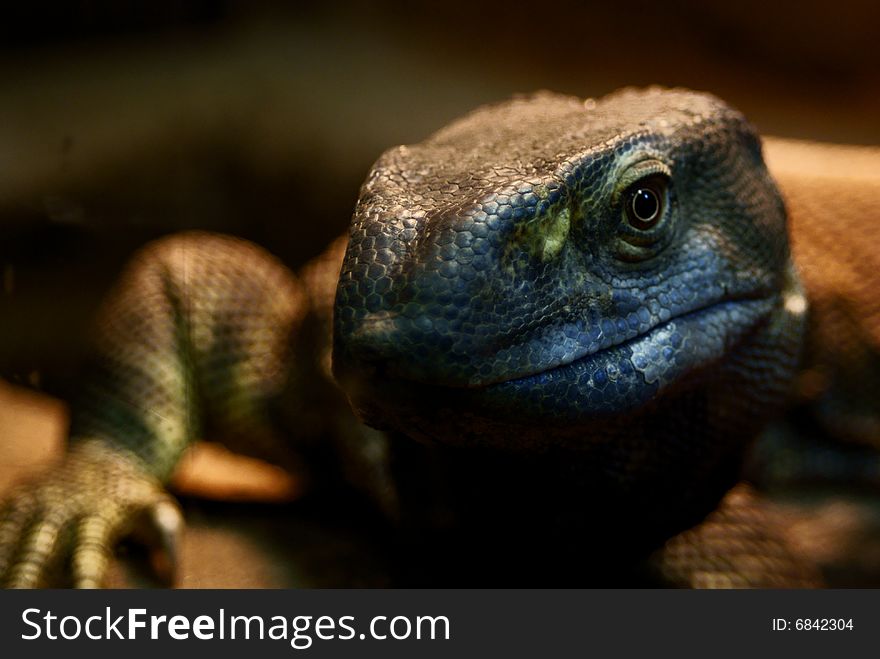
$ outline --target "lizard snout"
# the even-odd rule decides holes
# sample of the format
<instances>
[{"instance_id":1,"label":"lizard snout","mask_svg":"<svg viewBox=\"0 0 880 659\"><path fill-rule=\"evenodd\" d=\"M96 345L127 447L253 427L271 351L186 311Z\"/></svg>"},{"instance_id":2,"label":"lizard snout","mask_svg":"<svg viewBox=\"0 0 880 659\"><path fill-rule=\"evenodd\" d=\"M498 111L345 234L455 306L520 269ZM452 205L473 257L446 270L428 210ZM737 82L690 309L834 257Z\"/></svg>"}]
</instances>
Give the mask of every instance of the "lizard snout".
<instances>
[{"instance_id":1,"label":"lizard snout","mask_svg":"<svg viewBox=\"0 0 880 659\"><path fill-rule=\"evenodd\" d=\"M397 330L396 323L397 313L382 311L367 315L341 336L336 337L336 348L334 358L334 371L338 377L344 374L349 376L356 375L370 377L388 370L388 365L394 361L395 353L400 351L395 349Z\"/></svg>"}]
</instances>

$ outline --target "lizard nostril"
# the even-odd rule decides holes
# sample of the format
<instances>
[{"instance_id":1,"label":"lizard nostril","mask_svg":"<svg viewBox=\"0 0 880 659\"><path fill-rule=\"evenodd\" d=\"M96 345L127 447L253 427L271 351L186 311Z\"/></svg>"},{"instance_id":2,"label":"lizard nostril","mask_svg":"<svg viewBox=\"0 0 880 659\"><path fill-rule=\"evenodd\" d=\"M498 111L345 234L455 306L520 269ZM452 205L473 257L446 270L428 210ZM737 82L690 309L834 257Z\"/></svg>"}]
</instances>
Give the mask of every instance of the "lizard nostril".
<instances>
[{"instance_id":1,"label":"lizard nostril","mask_svg":"<svg viewBox=\"0 0 880 659\"><path fill-rule=\"evenodd\" d=\"M382 311L368 314L359 321L354 321L347 332L340 333L337 348L339 365L342 370L368 376L378 374L385 371L389 363L393 361L394 354L399 351L399 333L396 321L397 313Z\"/></svg>"}]
</instances>

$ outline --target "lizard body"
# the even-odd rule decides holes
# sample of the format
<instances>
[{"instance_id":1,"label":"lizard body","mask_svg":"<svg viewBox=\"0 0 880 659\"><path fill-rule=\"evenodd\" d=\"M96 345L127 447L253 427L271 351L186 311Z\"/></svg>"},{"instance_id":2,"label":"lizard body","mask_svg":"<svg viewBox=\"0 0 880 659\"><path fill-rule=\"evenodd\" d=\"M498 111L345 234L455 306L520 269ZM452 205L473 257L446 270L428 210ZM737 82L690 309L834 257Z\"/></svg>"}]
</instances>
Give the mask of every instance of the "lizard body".
<instances>
[{"instance_id":1,"label":"lizard body","mask_svg":"<svg viewBox=\"0 0 880 659\"><path fill-rule=\"evenodd\" d=\"M77 586L99 585L114 541L145 515L170 550L180 523L162 487L189 444L199 435L222 439L238 450L278 462L335 459L342 473L409 529L408 548L431 569L407 576L437 583L443 558L469 567L465 583L581 583L639 583L645 578L673 585L815 585L817 573L777 535L772 517L748 489L734 488L747 445L781 407L796 371L807 307L790 259L783 202L763 163L759 139L742 116L711 96L681 91L622 91L593 103L545 93L478 110L420 144L391 150L377 162L364 185L349 235L295 276L264 251L237 239L198 233L172 237L146 248L130 266L101 314L94 358L74 412L69 455L61 465L8 499L0 526L0 573L11 586L45 583L53 565L66 562ZM804 267L809 292L817 279Z\"/></svg>"}]
</instances>

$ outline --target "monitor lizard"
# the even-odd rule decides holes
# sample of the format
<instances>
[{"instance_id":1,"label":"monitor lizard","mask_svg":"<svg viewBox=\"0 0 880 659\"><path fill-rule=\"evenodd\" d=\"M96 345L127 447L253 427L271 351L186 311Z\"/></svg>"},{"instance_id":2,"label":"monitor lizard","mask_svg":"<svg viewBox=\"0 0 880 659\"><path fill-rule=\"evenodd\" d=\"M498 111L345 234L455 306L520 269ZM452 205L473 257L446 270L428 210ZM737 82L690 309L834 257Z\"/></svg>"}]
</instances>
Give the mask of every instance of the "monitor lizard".
<instances>
[{"instance_id":1,"label":"monitor lizard","mask_svg":"<svg viewBox=\"0 0 880 659\"><path fill-rule=\"evenodd\" d=\"M60 464L8 496L0 520L0 578L11 587L50 584L59 572L76 587L99 587L116 543L127 532L146 529L149 541L172 555L183 521L165 486L187 448L200 436L221 439L235 450L286 465L316 464L316 477L333 470L366 494L404 530L401 541L411 561L401 583L533 585L815 586L822 583L814 564L785 541L760 497L739 482L748 445L783 409L805 375L830 427L852 431L853 419L873 420L870 400L859 418L845 410L853 372L876 378L865 355L875 358L878 305L868 283L875 258L866 240L856 261L829 283L829 272L848 255L838 241L858 230L866 238L878 231L857 209L877 209L867 195L848 209L825 189L836 173L790 177L789 211L763 160L760 137L741 114L708 93L653 88L622 90L594 101L543 92L480 108L418 144L390 149L376 162L362 187L349 232L295 275L262 248L236 238L199 232L170 236L141 250L110 295L96 324L93 355L74 405L68 454ZM836 336L852 337L859 349L835 345ZM848 312L855 302L866 309L861 317Z\"/></svg>"}]
</instances>

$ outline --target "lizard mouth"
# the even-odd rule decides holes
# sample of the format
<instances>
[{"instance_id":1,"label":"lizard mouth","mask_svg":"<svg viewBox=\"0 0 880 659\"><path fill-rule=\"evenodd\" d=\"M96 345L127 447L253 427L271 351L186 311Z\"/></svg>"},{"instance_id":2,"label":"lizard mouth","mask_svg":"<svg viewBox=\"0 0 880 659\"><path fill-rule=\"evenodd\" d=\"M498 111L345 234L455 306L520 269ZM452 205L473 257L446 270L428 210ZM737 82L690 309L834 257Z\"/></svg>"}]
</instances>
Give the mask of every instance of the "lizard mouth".
<instances>
[{"instance_id":1,"label":"lizard mouth","mask_svg":"<svg viewBox=\"0 0 880 659\"><path fill-rule=\"evenodd\" d=\"M782 373L793 371L807 304L795 272L790 267L780 286L769 292L764 288L717 300L675 315L627 339L578 356L565 363L547 364L540 370L482 384L453 385L443 382L426 382L377 368L368 381L352 381L355 386L346 390L359 416L369 425L386 430L401 430L426 441L496 443L506 446L520 440L575 435L608 419L610 423L626 422L634 412L668 394L674 400L692 394L707 397L738 398L749 392L733 384L765 377L760 373L777 368Z\"/></svg>"},{"instance_id":2,"label":"lizard mouth","mask_svg":"<svg viewBox=\"0 0 880 659\"><path fill-rule=\"evenodd\" d=\"M774 296L757 295L721 300L698 307L659 322L643 332L615 343L604 345L594 351L575 355L550 366L490 382L481 383L470 388L481 389L508 386L526 386L552 380L565 374L572 375L593 368L595 384L601 385L604 381L603 376L596 371L608 360L605 377L614 380L621 369L616 369L612 362L617 354L628 349L633 353L629 361L635 370L644 372L650 383L650 372L660 367L665 363L671 363L681 351L700 352L691 335L694 330L712 329L714 333L701 338L706 339L716 348L729 349L743 333L771 311L775 301ZM725 324L719 327L712 319L723 319ZM628 372L627 364L622 364L622 373Z\"/></svg>"},{"instance_id":3,"label":"lizard mouth","mask_svg":"<svg viewBox=\"0 0 880 659\"><path fill-rule=\"evenodd\" d=\"M566 326L548 331L541 337L505 350L517 357L518 364L505 364L501 353L492 352L483 355L488 372L463 377L437 371L432 364L426 368L417 360L402 360L397 345L396 318L392 316L372 319L362 334L367 340L357 360L341 359L334 364L336 377L344 389L362 391L366 388L429 388L434 392L454 391L475 393L554 385L562 381L576 382L579 387L604 387L607 381L642 373L648 385L654 382L657 371L678 372L681 365L689 363L699 367L701 358L707 360L720 357L750 329L771 313L780 298L778 294L760 289L681 309L670 318L658 318L646 327L619 334L598 335L589 345L565 345ZM565 352L554 359L529 365L521 358L531 350L544 351L548 345L562 348Z\"/></svg>"},{"instance_id":4,"label":"lizard mouth","mask_svg":"<svg viewBox=\"0 0 880 659\"><path fill-rule=\"evenodd\" d=\"M401 431L424 441L461 445L490 444L511 448L526 447L531 440L543 442L566 441L565 437L582 436L585 428L595 429L623 422L651 401L703 389L712 395L741 395L731 387L731 373L743 365L737 360L730 361L731 354L749 354L752 344L766 344L766 332L774 327L774 319L782 308L779 296L721 301L669 319L630 339L554 367L481 386L456 387L437 383L426 383L377 373L369 385L346 390L355 410L366 424L382 430Z\"/></svg>"},{"instance_id":5,"label":"lizard mouth","mask_svg":"<svg viewBox=\"0 0 880 659\"><path fill-rule=\"evenodd\" d=\"M409 432L429 438L438 434L466 432L464 419L483 430L517 419L517 427L580 427L604 417L617 416L639 408L670 389L682 386L697 373L705 374L705 384L711 387L715 379L712 369L724 363L724 359L770 321L781 306L779 295L722 300L673 317L629 339L539 371L480 385L452 386L442 383L426 383L385 372L374 372L370 386L357 386L347 391L362 420L380 429L407 428Z\"/></svg>"},{"instance_id":6,"label":"lizard mouth","mask_svg":"<svg viewBox=\"0 0 880 659\"><path fill-rule=\"evenodd\" d=\"M759 327L784 318L793 326L801 326L807 305L802 288L793 266L786 268L779 290L762 288L726 297L680 313L647 329L636 336L530 373L521 374L482 386L488 400L497 394L516 398L518 393L534 389L572 397L571 391L565 392L565 382L583 390L597 390L608 394L598 397L605 401L615 399L615 408L635 396L635 403L642 402L644 392L655 393L676 383L693 371L709 368L718 363Z\"/></svg>"}]
</instances>

